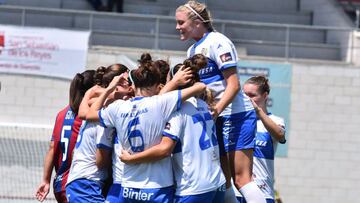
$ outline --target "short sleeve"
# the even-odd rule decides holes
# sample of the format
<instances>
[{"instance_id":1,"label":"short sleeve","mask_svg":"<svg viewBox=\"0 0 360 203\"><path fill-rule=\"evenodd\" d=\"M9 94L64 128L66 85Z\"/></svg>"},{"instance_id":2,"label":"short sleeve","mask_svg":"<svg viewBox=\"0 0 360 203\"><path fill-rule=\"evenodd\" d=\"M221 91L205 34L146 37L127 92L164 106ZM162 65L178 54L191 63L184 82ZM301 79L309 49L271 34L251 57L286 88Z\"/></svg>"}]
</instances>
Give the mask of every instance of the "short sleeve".
<instances>
[{"instance_id":1,"label":"short sleeve","mask_svg":"<svg viewBox=\"0 0 360 203\"><path fill-rule=\"evenodd\" d=\"M218 66L218 68L222 71L227 69L231 67L236 67L237 65L237 54L235 50L233 43L229 40L222 39L224 40L219 40L217 44L216 42L212 48L213 50L214 48L214 57Z\"/></svg>"},{"instance_id":2,"label":"short sleeve","mask_svg":"<svg viewBox=\"0 0 360 203\"><path fill-rule=\"evenodd\" d=\"M163 116L164 116L164 120L169 120L171 114L175 111L179 110L181 106L181 90L175 90L177 91L172 91L162 95L159 95L157 98L157 103Z\"/></svg>"},{"instance_id":3,"label":"short sleeve","mask_svg":"<svg viewBox=\"0 0 360 203\"><path fill-rule=\"evenodd\" d=\"M105 128L99 125L97 127L96 134L97 132L96 143L97 148L105 149L108 150L112 150L113 148L113 142L115 133L115 129L113 128Z\"/></svg>"},{"instance_id":4,"label":"short sleeve","mask_svg":"<svg viewBox=\"0 0 360 203\"><path fill-rule=\"evenodd\" d=\"M124 102L123 100L117 100L109 105L108 107L104 108L103 108L98 112L100 123L101 126L106 128L109 127L114 127L115 125L114 121L116 120L116 115L118 111L118 110Z\"/></svg>"},{"instance_id":5,"label":"short sleeve","mask_svg":"<svg viewBox=\"0 0 360 203\"><path fill-rule=\"evenodd\" d=\"M182 129L184 129L183 125L182 124L181 114L178 112L176 112L172 113L168 122L166 123L165 128L162 135L170 138L175 141L178 141L180 138L181 133L182 135Z\"/></svg>"},{"instance_id":6,"label":"short sleeve","mask_svg":"<svg viewBox=\"0 0 360 203\"><path fill-rule=\"evenodd\" d=\"M60 122L59 119L59 112L56 117L55 122L52 133L51 140L49 141L55 141L56 132L57 124L58 126Z\"/></svg>"},{"instance_id":7,"label":"short sleeve","mask_svg":"<svg viewBox=\"0 0 360 203\"><path fill-rule=\"evenodd\" d=\"M285 136L286 134L286 128L285 123L283 118L275 116L271 116L273 117L270 117L275 123L276 124L283 130ZM284 144L286 141L286 140L285 138L284 141L278 143Z\"/></svg>"},{"instance_id":8,"label":"short sleeve","mask_svg":"<svg viewBox=\"0 0 360 203\"><path fill-rule=\"evenodd\" d=\"M286 132L284 119L279 117L275 117L273 120L274 122L284 130L284 132Z\"/></svg>"}]
</instances>

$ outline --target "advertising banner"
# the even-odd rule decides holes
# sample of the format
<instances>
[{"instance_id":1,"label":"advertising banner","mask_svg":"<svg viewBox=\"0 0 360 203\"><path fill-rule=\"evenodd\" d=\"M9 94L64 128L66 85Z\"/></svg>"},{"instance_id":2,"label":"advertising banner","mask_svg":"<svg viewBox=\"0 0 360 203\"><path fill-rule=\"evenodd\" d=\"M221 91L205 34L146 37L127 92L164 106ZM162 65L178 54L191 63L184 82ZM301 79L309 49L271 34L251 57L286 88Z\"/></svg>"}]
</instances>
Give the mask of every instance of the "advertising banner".
<instances>
[{"instance_id":1,"label":"advertising banner","mask_svg":"<svg viewBox=\"0 0 360 203\"><path fill-rule=\"evenodd\" d=\"M72 79L77 72L81 72L85 70L86 61L90 32L86 31L71 31L58 29L46 28L22 27L0 25L0 72L30 74Z\"/></svg>"}]
</instances>

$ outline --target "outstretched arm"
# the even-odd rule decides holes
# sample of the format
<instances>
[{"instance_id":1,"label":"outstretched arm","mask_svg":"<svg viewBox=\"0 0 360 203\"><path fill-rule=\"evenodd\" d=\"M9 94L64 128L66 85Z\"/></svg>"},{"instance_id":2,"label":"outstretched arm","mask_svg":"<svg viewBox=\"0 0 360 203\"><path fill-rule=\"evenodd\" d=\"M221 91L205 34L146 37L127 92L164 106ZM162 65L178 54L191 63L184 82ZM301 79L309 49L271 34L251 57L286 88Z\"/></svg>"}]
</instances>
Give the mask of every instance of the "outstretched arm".
<instances>
[{"instance_id":1,"label":"outstretched arm","mask_svg":"<svg viewBox=\"0 0 360 203\"><path fill-rule=\"evenodd\" d=\"M191 97L204 93L205 89L206 89L206 85L204 83L200 82L197 82L192 86L181 90L181 99L183 103L185 101Z\"/></svg>"},{"instance_id":2,"label":"outstretched arm","mask_svg":"<svg viewBox=\"0 0 360 203\"><path fill-rule=\"evenodd\" d=\"M132 154L131 154L125 150L122 150L122 154L120 157L121 161L127 164L135 164L139 163L152 162L160 160L166 157L170 156L176 144L176 141L168 137L164 136L163 136L161 141L159 144L152 147L144 151L138 153Z\"/></svg>"},{"instance_id":3,"label":"outstretched arm","mask_svg":"<svg viewBox=\"0 0 360 203\"><path fill-rule=\"evenodd\" d=\"M53 162L54 154L54 141L51 141L48 152L47 153L44 160L43 180L42 181L38 187L35 195L37 199L37 200L41 202L44 201L48 194L50 189L50 181L52 173L53 168L54 166Z\"/></svg>"}]
</instances>

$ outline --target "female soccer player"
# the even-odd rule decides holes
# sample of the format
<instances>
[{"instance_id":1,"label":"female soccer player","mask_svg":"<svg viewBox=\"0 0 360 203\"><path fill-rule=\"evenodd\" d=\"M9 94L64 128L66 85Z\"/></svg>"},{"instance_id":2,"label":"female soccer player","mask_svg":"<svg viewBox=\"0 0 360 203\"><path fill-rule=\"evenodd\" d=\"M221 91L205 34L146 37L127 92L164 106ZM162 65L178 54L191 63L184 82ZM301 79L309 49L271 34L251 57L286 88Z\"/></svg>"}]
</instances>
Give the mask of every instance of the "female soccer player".
<instances>
[{"instance_id":1,"label":"female soccer player","mask_svg":"<svg viewBox=\"0 0 360 203\"><path fill-rule=\"evenodd\" d=\"M196 83L191 87L181 90L155 96L159 92L160 76L158 68L152 63L141 64L138 69L129 72L129 78L135 90L135 98L126 101L118 100L104 109L101 108L107 96L118 82L124 80L122 77L117 77L92 106L87 116L87 120L100 121L103 126L116 128L117 134L121 145L124 149L133 153L140 152L155 145L160 143L162 136L161 134L170 116L175 110L180 108L182 102L194 95L204 91L205 85L201 83ZM173 202L173 177L170 157L156 162L133 165L124 165L120 202L136 202L140 201L155 202Z\"/></svg>"},{"instance_id":2,"label":"female soccer player","mask_svg":"<svg viewBox=\"0 0 360 203\"><path fill-rule=\"evenodd\" d=\"M123 172L123 162L119 158L121 153L122 147L119 141L118 136L115 136L114 142L113 159L113 183L110 188L109 192L105 200L109 203L117 203L123 200L121 193L121 187ZM165 83L162 78L166 78L166 73L167 75L166 69L164 72L164 67L168 66L166 62L161 60L153 62L155 67L159 68L160 74L160 82L159 86L162 88ZM190 73L183 71L179 71L179 73L175 76L174 80L176 84L182 84L186 83L187 79L188 78L192 77ZM152 63L151 57L149 53L145 53L140 56L142 57L138 60L140 64L144 65L148 63ZM98 156L97 159L98 161Z\"/></svg>"},{"instance_id":3,"label":"female soccer player","mask_svg":"<svg viewBox=\"0 0 360 203\"><path fill-rule=\"evenodd\" d=\"M74 153L73 160L67 185L66 186L66 193L70 203L87 202L104 202L105 200L102 194L102 189L104 182L107 177L108 166L110 166L111 161L110 157L112 148L112 142L115 131L111 128L104 129L104 128L100 126L98 122L85 122L82 127L81 133L79 135ZM96 76L97 80L97 85L99 85L103 88L106 88L114 76L126 73L128 71L127 67L120 65L114 65L107 68L102 67L98 68ZM125 86L117 86L112 93L107 99L106 105L119 98L122 98L129 93L131 87ZM87 91L80 107L81 113L88 107L89 97L94 93L94 89L100 88L96 86ZM107 157L107 163L97 163L97 156L103 156Z\"/></svg>"},{"instance_id":4,"label":"female soccer player","mask_svg":"<svg viewBox=\"0 0 360 203\"><path fill-rule=\"evenodd\" d=\"M75 146L76 141L82 121L78 118L78 109L85 92L95 84L94 78L95 70L88 70L81 73L76 74L70 85L69 100L69 105L67 106L57 114L56 120L53 132L49 149L45 157L44 164L43 178L42 182L38 187L36 194L37 199L42 202L46 197L49 192L50 186L50 181L53 168L55 167L56 175L53 184L55 199L60 203L67 203L65 188L72 159L72 152Z\"/></svg>"},{"instance_id":5,"label":"female soccer player","mask_svg":"<svg viewBox=\"0 0 360 203\"><path fill-rule=\"evenodd\" d=\"M260 76L256 76L248 79L245 83L243 88L245 93L251 98L258 117L257 126L257 133L255 139L254 161L253 170L253 174L254 180L265 196L267 203L274 203L275 194L274 193L274 157L278 143L284 144L286 142L285 137L285 128L284 119L276 116L268 112L266 104L270 93L270 86L267 78ZM238 197L239 203L244 203L246 202L243 197Z\"/></svg>"},{"instance_id":6,"label":"female soccer player","mask_svg":"<svg viewBox=\"0 0 360 203\"><path fill-rule=\"evenodd\" d=\"M180 33L180 39L183 40L193 39L197 42L191 46L187 52L188 58L199 53L205 55L208 59L208 63L206 67L202 68L199 72L201 80L213 91L216 103L213 110L213 116L216 121L217 135L220 145L221 162L223 170L227 180L227 188L226 201L233 202L236 200L231 187L231 175L234 180L235 186L242 193L249 203L256 202L265 202L263 195L255 183L251 180L253 159L254 139L256 128L256 114L250 100L241 90L237 73L237 55L235 47L231 41L224 35L215 31L212 25L209 13L205 5L194 1L187 1L189 2L178 7L176 11L176 28Z\"/></svg>"},{"instance_id":7,"label":"female soccer player","mask_svg":"<svg viewBox=\"0 0 360 203\"><path fill-rule=\"evenodd\" d=\"M224 201L225 185L226 181L220 166L218 145L214 130L215 126L214 122L208 109L208 105L203 100L196 97L192 97L185 101L180 110L172 114L171 118L166 124L161 143L147 150L131 155L124 150L120 159L126 163L141 163L159 160L173 153L172 157L176 188L175 197L175 202L192 203L190 202L215 203L220 203ZM185 86L179 88L181 89L191 86L196 82L200 81L198 70L206 64L206 59L202 54L198 54L187 60L181 66L189 67L194 74L192 80ZM179 66L175 66L175 70L171 70L171 77L176 71Z\"/></svg>"}]
</instances>

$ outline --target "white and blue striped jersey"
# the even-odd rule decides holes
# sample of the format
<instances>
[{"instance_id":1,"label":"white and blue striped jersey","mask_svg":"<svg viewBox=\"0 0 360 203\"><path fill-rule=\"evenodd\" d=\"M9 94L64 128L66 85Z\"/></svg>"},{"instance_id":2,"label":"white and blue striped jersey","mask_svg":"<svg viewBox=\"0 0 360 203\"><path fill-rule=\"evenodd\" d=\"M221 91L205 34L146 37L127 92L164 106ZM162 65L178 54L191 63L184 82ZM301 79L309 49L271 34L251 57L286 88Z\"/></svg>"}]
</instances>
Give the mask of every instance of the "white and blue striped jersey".
<instances>
[{"instance_id":1,"label":"white and blue striped jersey","mask_svg":"<svg viewBox=\"0 0 360 203\"><path fill-rule=\"evenodd\" d=\"M121 153L122 148L118 138L118 135L115 135L114 138L114 149L112 155L112 170L113 176L112 174L113 179L113 183L120 184L122 184L122 182L124 163L120 160L119 155L120 157Z\"/></svg>"},{"instance_id":2,"label":"white and blue striped jersey","mask_svg":"<svg viewBox=\"0 0 360 203\"><path fill-rule=\"evenodd\" d=\"M216 32L209 32L201 39L190 47L187 52L187 56L191 57L196 54L202 54L207 57L208 61L208 65L200 70L199 73L201 81L205 83L209 87L213 93L215 97L216 102L220 100L224 93L226 86L226 82L223 76L222 72L228 68L233 67L237 67L237 53L235 47L231 41L227 37L220 33ZM236 114L237 113L248 111L253 109L252 103L246 95L245 95L241 89L239 92L230 104L224 110L220 115L220 116Z\"/></svg>"},{"instance_id":3,"label":"white and blue striped jersey","mask_svg":"<svg viewBox=\"0 0 360 203\"><path fill-rule=\"evenodd\" d=\"M164 135L177 141L176 145L174 149L172 158L175 178L176 182L176 195L180 196L184 196L201 194L215 190L222 186L226 181L221 169L219 157L219 149L215 133L215 125L208 109L208 106L203 100L192 97L183 103L181 110L173 113L173 115L165 126Z\"/></svg>"},{"instance_id":4,"label":"white and blue striped jersey","mask_svg":"<svg viewBox=\"0 0 360 203\"><path fill-rule=\"evenodd\" d=\"M255 138L255 145L253 157L253 177L254 181L263 193L266 199L274 199L274 160L275 154L277 147L278 141L272 138L270 134L266 129L261 120L259 119L257 122L257 132ZM270 113L268 115L270 119L274 121L278 125L285 131L285 126L284 119L276 116ZM237 196L241 196L238 191Z\"/></svg>"},{"instance_id":5,"label":"white and blue striped jersey","mask_svg":"<svg viewBox=\"0 0 360 203\"><path fill-rule=\"evenodd\" d=\"M84 122L79 133L74 153L67 184L77 179L83 178L97 182L101 185L108 175L107 169L99 169L96 165L96 149L101 148L111 150L112 148L112 142L115 130L112 128L105 129L100 126L98 122Z\"/></svg>"},{"instance_id":6,"label":"white and blue striped jersey","mask_svg":"<svg viewBox=\"0 0 360 203\"><path fill-rule=\"evenodd\" d=\"M122 180L124 163L121 161L119 157L120 157L122 148L117 136L115 128L112 129L114 129L113 138L112 140L109 139L105 140L109 142L105 143L108 145L106 146L111 146L112 150L112 173L113 183L120 184L121 184Z\"/></svg>"},{"instance_id":7,"label":"white and blue striped jersey","mask_svg":"<svg viewBox=\"0 0 360 203\"><path fill-rule=\"evenodd\" d=\"M162 138L162 132L172 112L180 108L181 102L181 91L173 91L163 95L148 97L137 97L126 101L118 100L109 105L106 109L102 109L99 113L101 124L107 127L115 127L117 132L117 136L122 147L131 153L141 152L142 151L160 143ZM148 163L124 165L123 175L121 183L123 187L138 188L161 188L173 185L173 177L170 157L158 161L150 163Z\"/></svg>"}]
</instances>

